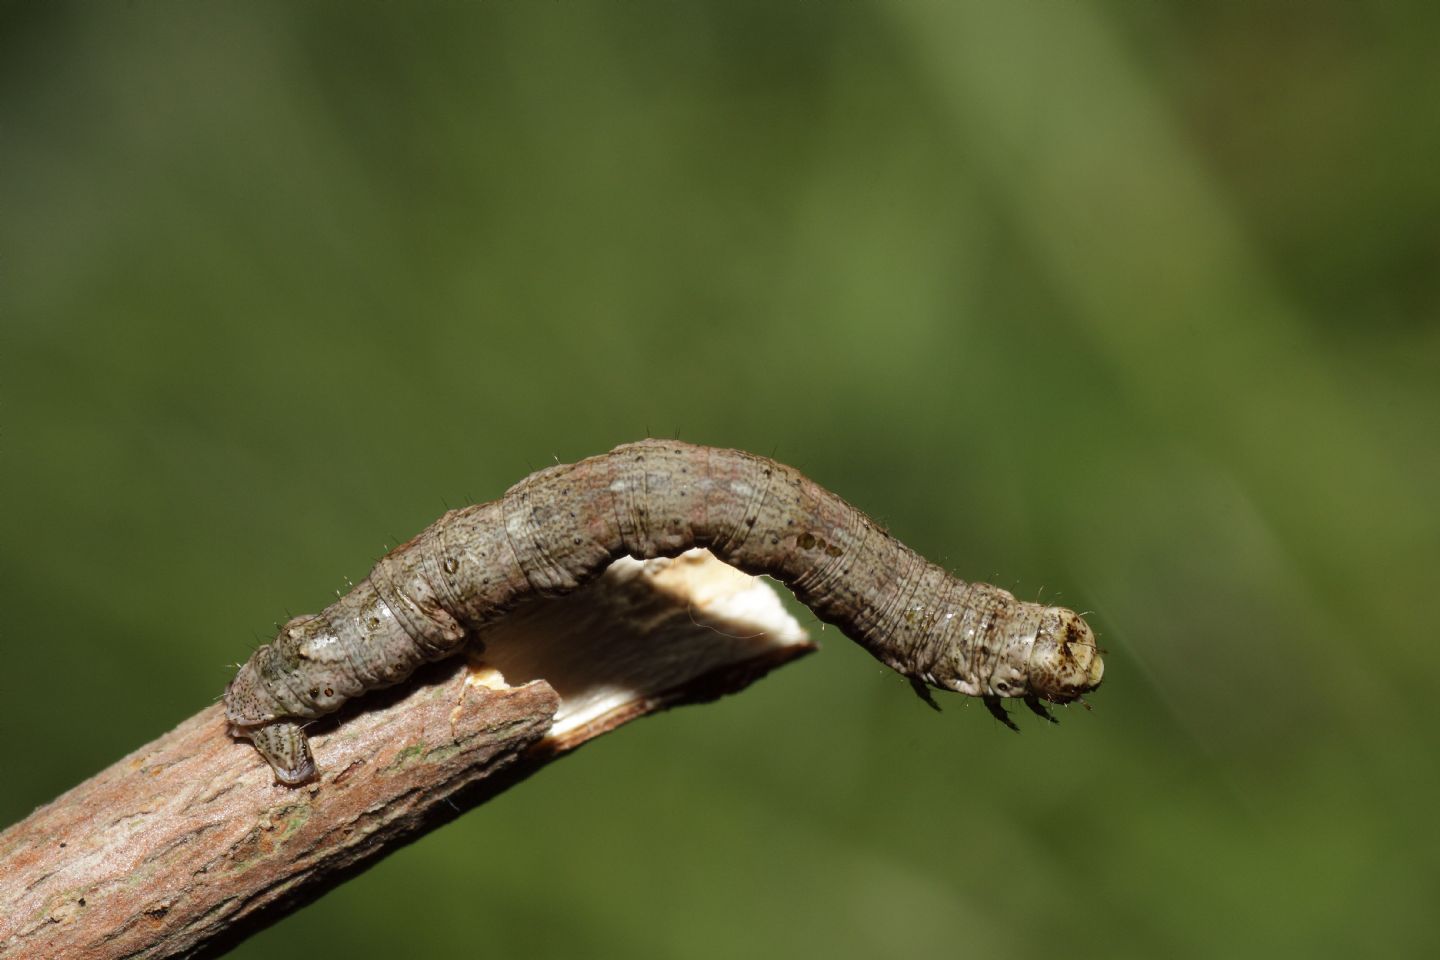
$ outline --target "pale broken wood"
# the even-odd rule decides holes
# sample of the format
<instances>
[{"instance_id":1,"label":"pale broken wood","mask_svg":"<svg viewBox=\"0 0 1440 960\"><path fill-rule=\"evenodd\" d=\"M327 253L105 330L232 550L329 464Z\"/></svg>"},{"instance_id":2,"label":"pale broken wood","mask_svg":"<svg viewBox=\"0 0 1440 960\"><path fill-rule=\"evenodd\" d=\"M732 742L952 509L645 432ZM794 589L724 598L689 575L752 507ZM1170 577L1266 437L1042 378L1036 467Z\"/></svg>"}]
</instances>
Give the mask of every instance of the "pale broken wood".
<instances>
[{"instance_id":1,"label":"pale broken wood","mask_svg":"<svg viewBox=\"0 0 1440 960\"><path fill-rule=\"evenodd\" d=\"M767 584L729 568L701 550L672 560L618 561L594 585L564 598L532 604L486 631L466 660L440 663L393 690L370 697L311 727L321 779L298 790L277 785L255 750L229 736L220 706L212 706L0 833L0 958L45 960L214 956L402 846L525 778L558 756L640 715L737 691L770 670L815 648Z\"/></svg>"}]
</instances>

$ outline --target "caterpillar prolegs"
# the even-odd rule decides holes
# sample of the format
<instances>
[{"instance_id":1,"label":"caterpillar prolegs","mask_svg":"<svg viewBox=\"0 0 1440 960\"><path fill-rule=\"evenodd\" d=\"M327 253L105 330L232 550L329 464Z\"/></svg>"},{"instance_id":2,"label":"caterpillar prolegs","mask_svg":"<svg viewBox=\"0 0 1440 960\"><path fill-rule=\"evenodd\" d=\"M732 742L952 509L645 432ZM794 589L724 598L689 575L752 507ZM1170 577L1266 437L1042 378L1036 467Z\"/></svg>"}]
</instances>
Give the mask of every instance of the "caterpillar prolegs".
<instances>
[{"instance_id":1,"label":"caterpillar prolegs","mask_svg":"<svg viewBox=\"0 0 1440 960\"><path fill-rule=\"evenodd\" d=\"M912 682L916 691L934 707L929 687L980 697L1000 720L1015 729L999 702L1020 697L1034 712L1053 720L1041 702L1071 703L1100 684L1104 667L1088 624L1070 609L1024 602L997 586L961 581L900 543L860 511L788 466L747 452L648 439L572 464L551 466L522 480L494 502L453 510L380 560L365 580L318 615L294 618L241 667L225 693L226 714L235 732L250 739L285 785L299 785L317 773L300 721L333 712L349 698L402 681L422 664L458 653L471 632L495 621L527 598L565 594L596 577L617 557L654 558L704 546L730 565L786 583L801 602Z\"/></svg>"}]
</instances>

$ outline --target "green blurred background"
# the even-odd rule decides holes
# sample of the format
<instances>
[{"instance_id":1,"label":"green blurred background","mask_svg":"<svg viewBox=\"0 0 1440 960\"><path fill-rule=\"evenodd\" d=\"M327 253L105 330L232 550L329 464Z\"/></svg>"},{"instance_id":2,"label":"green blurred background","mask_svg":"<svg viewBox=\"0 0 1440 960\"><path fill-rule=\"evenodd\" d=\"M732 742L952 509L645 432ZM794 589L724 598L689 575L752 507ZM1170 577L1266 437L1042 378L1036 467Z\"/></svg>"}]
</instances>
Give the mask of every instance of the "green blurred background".
<instances>
[{"instance_id":1,"label":"green blurred background","mask_svg":"<svg viewBox=\"0 0 1440 960\"><path fill-rule=\"evenodd\" d=\"M937 718L870 657L828 630L823 652L730 699L632 725L397 855L235 951L235 957L689 957L1430 955L1439 952L1434 596L1440 571L1440 176L1440 13L1410 4L742 2L155 3L0 4L0 650L0 728L6 740L0 819L7 824L210 702L277 618L318 608L380 553L457 503L491 499L530 470L650 434L752 449L797 465L960 574L1088 610L1110 658L1095 710L1013 736L961 697Z\"/></svg>"}]
</instances>

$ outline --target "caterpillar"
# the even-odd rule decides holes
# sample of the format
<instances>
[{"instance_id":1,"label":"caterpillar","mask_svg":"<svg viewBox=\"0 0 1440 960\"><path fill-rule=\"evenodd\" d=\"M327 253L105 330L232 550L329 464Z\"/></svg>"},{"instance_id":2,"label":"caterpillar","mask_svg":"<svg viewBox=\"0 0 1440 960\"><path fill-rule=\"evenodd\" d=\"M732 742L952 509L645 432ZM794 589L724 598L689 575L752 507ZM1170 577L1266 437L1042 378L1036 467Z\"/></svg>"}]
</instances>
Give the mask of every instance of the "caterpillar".
<instances>
[{"instance_id":1,"label":"caterpillar","mask_svg":"<svg viewBox=\"0 0 1440 960\"><path fill-rule=\"evenodd\" d=\"M1000 700L1020 697L1033 712L1054 722L1044 703L1070 703L1100 685L1104 667L1091 630L1081 616L1065 608L1021 601L999 587L960 580L905 546L856 508L788 466L742 451L652 439L619 446L607 454L539 470L494 501L450 511L410 541L383 556L363 581L321 613L293 618L241 666L223 696L232 733L250 740L284 785L299 786L318 773L301 722L333 712L350 698L401 682L421 665L460 652L469 635L531 598L566 594L594 578L621 555L647 559L703 547L744 572L768 575L787 585L805 606L908 679L917 694L937 710L931 687L981 698L996 718L1017 731Z\"/></svg>"}]
</instances>

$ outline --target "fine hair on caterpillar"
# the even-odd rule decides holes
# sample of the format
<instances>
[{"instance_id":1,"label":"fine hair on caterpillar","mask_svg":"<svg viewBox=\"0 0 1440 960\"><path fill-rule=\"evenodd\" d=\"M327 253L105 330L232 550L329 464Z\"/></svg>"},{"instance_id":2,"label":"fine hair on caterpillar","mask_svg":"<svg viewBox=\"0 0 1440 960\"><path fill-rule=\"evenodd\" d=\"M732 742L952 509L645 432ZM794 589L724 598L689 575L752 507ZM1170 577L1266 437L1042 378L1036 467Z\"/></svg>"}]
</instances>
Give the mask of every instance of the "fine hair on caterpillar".
<instances>
[{"instance_id":1,"label":"fine hair on caterpillar","mask_svg":"<svg viewBox=\"0 0 1440 960\"><path fill-rule=\"evenodd\" d=\"M384 556L365 579L319 614L292 618L241 667L225 692L226 713L235 733L250 739L285 785L300 785L317 775L302 723L337 710L347 699L401 682L422 664L459 653L469 636L530 598L567 594L593 579L621 555L649 560L702 546L744 572L769 575L787 585L808 608L908 679L918 694L937 709L930 687L979 697L1004 724L1018 730L1000 705L1003 698L1020 698L1035 712L1053 721L1043 703L1071 703L1099 685L1104 669L1092 632L1081 616L1065 608L1021 601L999 587L960 580L899 542L860 511L790 467L748 452L646 439L576 463L551 465L519 482L496 501L449 511L419 535Z\"/></svg>"}]
</instances>

